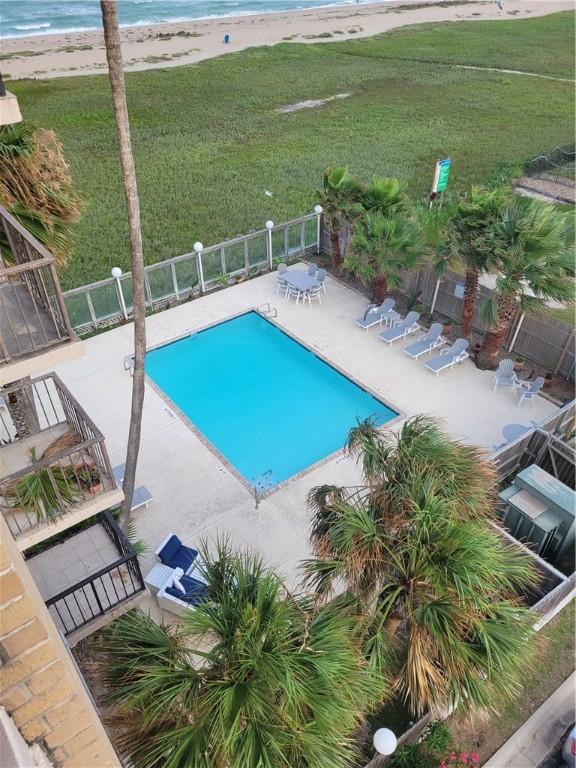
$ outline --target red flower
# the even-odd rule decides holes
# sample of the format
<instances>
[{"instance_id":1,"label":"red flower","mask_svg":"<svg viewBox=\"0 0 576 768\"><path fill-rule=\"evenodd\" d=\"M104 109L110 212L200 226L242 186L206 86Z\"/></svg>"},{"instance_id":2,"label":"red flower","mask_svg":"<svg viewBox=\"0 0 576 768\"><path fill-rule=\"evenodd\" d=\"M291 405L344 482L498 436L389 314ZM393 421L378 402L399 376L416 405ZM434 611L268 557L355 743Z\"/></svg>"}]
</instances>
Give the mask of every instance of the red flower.
<instances>
[{"instance_id":1,"label":"red flower","mask_svg":"<svg viewBox=\"0 0 576 768\"><path fill-rule=\"evenodd\" d=\"M479 757L478 753L474 752L473 751L470 755L471 762L474 764L478 763L479 759Z\"/></svg>"},{"instance_id":2,"label":"red flower","mask_svg":"<svg viewBox=\"0 0 576 768\"><path fill-rule=\"evenodd\" d=\"M469 764L468 763L468 757L467 753L463 752L461 752L460 755L460 761L465 765Z\"/></svg>"}]
</instances>

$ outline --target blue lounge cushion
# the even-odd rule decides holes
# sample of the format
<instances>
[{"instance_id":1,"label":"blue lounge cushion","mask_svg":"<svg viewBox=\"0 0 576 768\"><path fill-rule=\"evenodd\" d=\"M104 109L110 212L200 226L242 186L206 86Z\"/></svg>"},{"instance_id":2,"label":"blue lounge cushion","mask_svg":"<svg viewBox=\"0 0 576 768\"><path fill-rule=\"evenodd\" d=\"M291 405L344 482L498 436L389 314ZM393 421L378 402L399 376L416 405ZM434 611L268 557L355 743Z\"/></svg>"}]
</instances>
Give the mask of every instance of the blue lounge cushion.
<instances>
[{"instance_id":1,"label":"blue lounge cushion","mask_svg":"<svg viewBox=\"0 0 576 768\"><path fill-rule=\"evenodd\" d=\"M167 594L191 605L199 605L206 600L208 593L208 587L204 584L192 578L184 576L179 580L185 590L183 593L179 588L168 587L164 590Z\"/></svg>"},{"instance_id":2,"label":"blue lounge cushion","mask_svg":"<svg viewBox=\"0 0 576 768\"><path fill-rule=\"evenodd\" d=\"M173 568L180 568L185 572L188 570L198 556L198 551L183 545L171 556L170 560L166 564Z\"/></svg>"},{"instance_id":3,"label":"blue lounge cushion","mask_svg":"<svg viewBox=\"0 0 576 768\"><path fill-rule=\"evenodd\" d=\"M182 543L178 537L173 534L165 544L162 549L159 553L159 557L161 561L165 564L169 563L173 555L182 547Z\"/></svg>"}]
</instances>

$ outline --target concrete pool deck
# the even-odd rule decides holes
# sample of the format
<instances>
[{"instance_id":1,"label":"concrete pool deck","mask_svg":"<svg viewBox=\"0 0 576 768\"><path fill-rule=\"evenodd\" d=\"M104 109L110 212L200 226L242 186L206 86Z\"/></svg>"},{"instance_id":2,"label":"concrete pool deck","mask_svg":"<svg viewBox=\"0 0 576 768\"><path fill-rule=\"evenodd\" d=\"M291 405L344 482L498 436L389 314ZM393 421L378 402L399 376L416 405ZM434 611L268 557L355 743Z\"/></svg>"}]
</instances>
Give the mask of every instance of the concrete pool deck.
<instances>
[{"instance_id":1,"label":"concrete pool deck","mask_svg":"<svg viewBox=\"0 0 576 768\"><path fill-rule=\"evenodd\" d=\"M469 360L436 377L424 368L422 359L415 362L401 351L406 342L390 346L378 341L376 328L364 332L352 322L363 313L367 299L329 276L321 305L303 306L276 296L276 278L274 272L220 291L147 318L148 348L268 302L278 310L277 324L406 415L427 414L438 418L451 436L491 450L503 441L503 426L540 421L558 409L542 397L518 407L515 395L508 389L493 390L493 373L479 370ZM340 455L290 481L260 502L257 511L253 495L150 385L146 387L141 446L136 482L147 486L154 498L149 507L133 513L138 532L150 548L141 561L144 575L154 563L154 550L170 531L176 533L187 545L196 546L200 540L227 534L235 545L255 548L294 585L296 564L308 555L306 496L309 488L323 483L356 484L360 476L353 462ZM124 463L130 411L131 377L124 369L123 359L133 351L131 323L86 340L84 356L57 367L57 372L105 436L112 464ZM313 395L302 392L303 402L310 404ZM156 611L152 599L144 603Z\"/></svg>"}]
</instances>

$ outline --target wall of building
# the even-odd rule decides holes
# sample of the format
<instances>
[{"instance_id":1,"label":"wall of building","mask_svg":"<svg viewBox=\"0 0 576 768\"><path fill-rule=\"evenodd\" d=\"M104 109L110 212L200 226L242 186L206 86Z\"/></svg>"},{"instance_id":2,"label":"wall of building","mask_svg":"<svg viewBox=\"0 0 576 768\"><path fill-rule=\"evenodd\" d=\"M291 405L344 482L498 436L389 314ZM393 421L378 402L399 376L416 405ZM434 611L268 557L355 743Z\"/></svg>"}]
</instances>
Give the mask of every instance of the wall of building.
<instances>
[{"instance_id":1,"label":"wall of building","mask_svg":"<svg viewBox=\"0 0 576 768\"><path fill-rule=\"evenodd\" d=\"M32 577L1 515L0 517L0 706L4 707L28 744L39 743L54 764L63 768L120 768L120 762L111 744L69 652L55 627Z\"/></svg>"}]
</instances>

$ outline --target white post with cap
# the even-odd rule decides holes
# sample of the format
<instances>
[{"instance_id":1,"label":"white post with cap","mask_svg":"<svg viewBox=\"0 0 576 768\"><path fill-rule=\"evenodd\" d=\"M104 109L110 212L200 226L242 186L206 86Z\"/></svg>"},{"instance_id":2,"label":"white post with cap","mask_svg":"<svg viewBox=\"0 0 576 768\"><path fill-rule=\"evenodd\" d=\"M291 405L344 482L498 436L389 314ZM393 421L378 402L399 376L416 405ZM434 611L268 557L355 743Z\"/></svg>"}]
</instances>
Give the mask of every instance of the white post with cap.
<instances>
[{"instance_id":1,"label":"white post with cap","mask_svg":"<svg viewBox=\"0 0 576 768\"><path fill-rule=\"evenodd\" d=\"M202 258L201 256L203 248L203 244L200 242L194 242L193 248L196 254L197 258L197 269L199 280L201 293L205 293L205 288L203 271Z\"/></svg>"},{"instance_id":2,"label":"white post with cap","mask_svg":"<svg viewBox=\"0 0 576 768\"><path fill-rule=\"evenodd\" d=\"M268 220L265 224L267 231L267 237L266 241L267 245L267 251L268 265L270 270L274 269L273 268L273 259L272 236L272 231L274 224L272 220Z\"/></svg>"},{"instance_id":3,"label":"white post with cap","mask_svg":"<svg viewBox=\"0 0 576 768\"><path fill-rule=\"evenodd\" d=\"M111 271L111 276L115 279L116 287L121 309L124 320L128 320L128 314L126 305L122 289L120 278L122 275L122 271L120 267L113 267Z\"/></svg>"}]
</instances>

